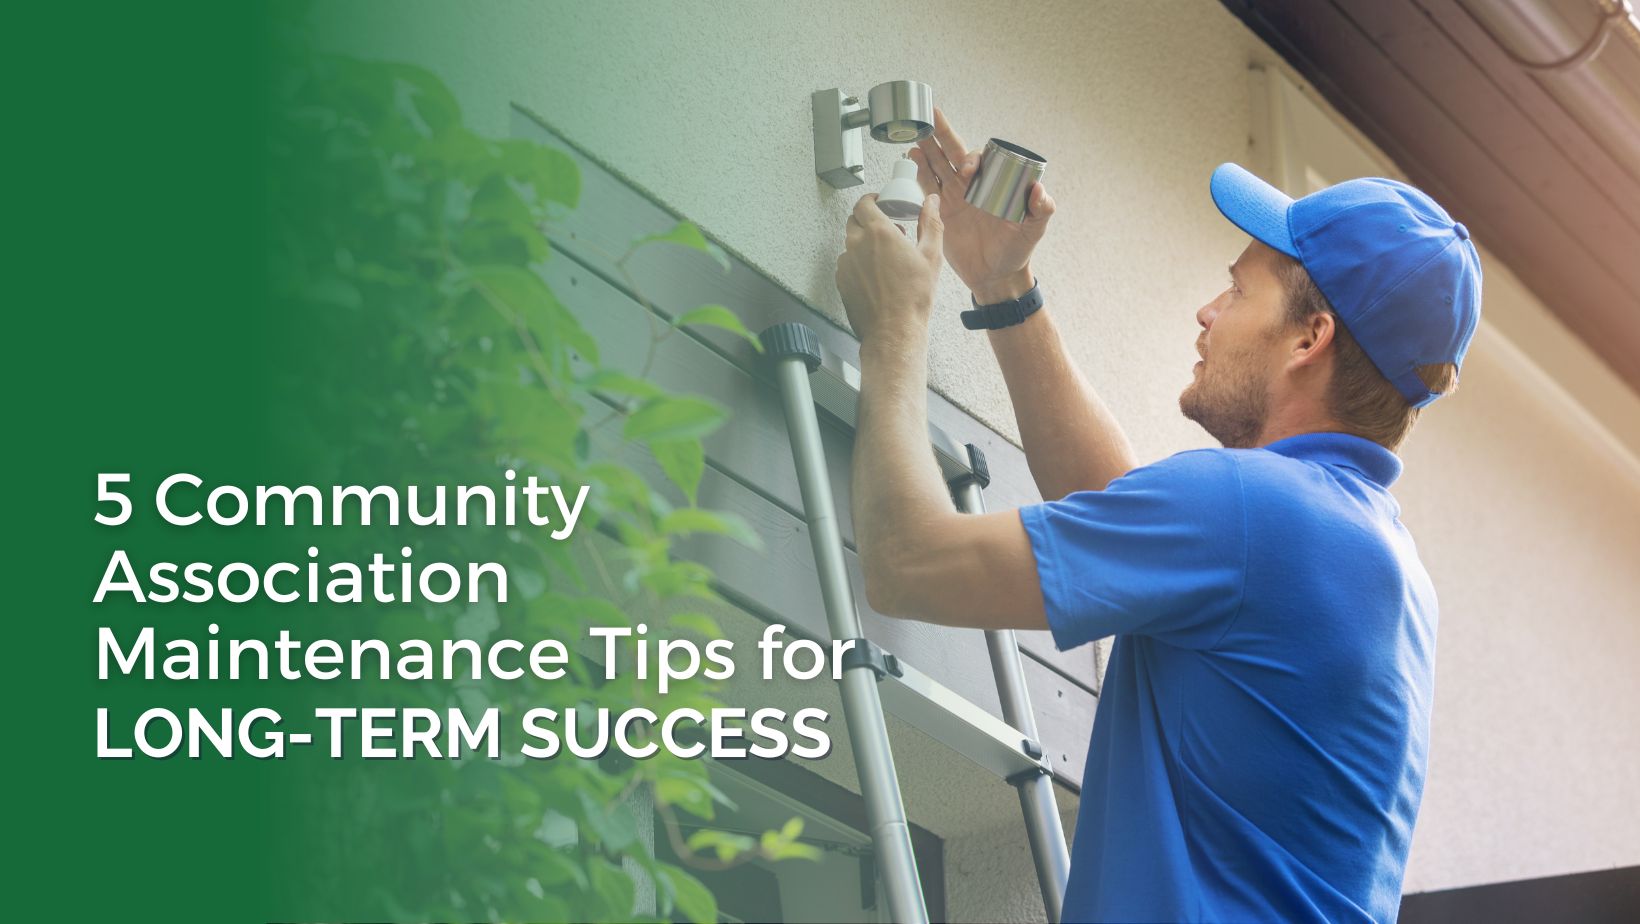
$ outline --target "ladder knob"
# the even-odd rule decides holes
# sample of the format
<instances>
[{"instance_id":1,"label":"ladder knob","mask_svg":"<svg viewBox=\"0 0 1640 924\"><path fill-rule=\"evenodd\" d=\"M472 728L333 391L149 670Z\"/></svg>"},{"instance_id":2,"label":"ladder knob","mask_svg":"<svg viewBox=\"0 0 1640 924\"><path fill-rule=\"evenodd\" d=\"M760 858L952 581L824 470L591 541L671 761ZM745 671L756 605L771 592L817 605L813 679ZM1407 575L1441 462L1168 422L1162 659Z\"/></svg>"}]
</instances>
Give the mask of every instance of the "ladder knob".
<instances>
[{"instance_id":1,"label":"ladder knob","mask_svg":"<svg viewBox=\"0 0 1640 924\"><path fill-rule=\"evenodd\" d=\"M948 486L954 493L971 484L975 485L982 490L990 485L991 477L983 451L976 445L969 443L964 446L967 456L967 472L960 472L948 480Z\"/></svg>"},{"instance_id":2,"label":"ladder knob","mask_svg":"<svg viewBox=\"0 0 1640 924\"><path fill-rule=\"evenodd\" d=\"M797 358L802 358L811 373L818 369L822 362L822 348L818 334L807 325L797 322L788 322L770 326L761 332L759 339L766 353L775 361Z\"/></svg>"},{"instance_id":3,"label":"ladder knob","mask_svg":"<svg viewBox=\"0 0 1640 924\"><path fill-rule=\"evenodd\" d=\"M988 487L991 481L991 477L985 455L979 447L969 442L966 446L970 459L970 467L974 481L983 489Z\"/></svg>"}]
</instances>

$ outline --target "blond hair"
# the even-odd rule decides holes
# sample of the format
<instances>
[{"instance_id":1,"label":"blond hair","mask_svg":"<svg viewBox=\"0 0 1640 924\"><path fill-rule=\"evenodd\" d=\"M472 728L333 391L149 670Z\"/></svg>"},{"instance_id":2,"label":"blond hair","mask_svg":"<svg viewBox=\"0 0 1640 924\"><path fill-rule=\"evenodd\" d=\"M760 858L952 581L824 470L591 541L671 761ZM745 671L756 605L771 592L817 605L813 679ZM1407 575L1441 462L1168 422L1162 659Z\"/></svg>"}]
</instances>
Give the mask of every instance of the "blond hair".
<instances>
[{"instance_id":1,"label":"blond hair","mask_svg":"<svg viewBox=\"0 0 1640 924\"><path fill-rule=\"evenodd\" d=\"M1335 359L1325 402L1332 417L1348 432L1372 440L1393 451L1404 441L1418 418L1420 409L1411 406L1397 388L1381 373L1337 316L1324 294L1298 260L1278 253L1277 275L1285 292L1288 324L1305 325L1314 315L1324 312L1333 316ZM1445 395L1457 390L1457 367L1451 363L1420 365L1415 371L1430 391Z\"/></svg>"}]
</instances>

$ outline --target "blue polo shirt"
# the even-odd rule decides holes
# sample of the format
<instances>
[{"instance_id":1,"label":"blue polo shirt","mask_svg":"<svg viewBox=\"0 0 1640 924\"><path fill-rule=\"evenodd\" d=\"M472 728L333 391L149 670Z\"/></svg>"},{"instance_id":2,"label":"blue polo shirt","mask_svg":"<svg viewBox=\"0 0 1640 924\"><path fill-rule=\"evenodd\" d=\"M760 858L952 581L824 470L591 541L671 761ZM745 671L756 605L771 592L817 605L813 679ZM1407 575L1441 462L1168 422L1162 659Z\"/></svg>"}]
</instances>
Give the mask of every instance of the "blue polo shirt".
<instances>
[{"instance_id":1,"label":"blue polo shirt","mask_svg":"<svg viewBox=\"0 0 1640 924\"><path fill-rule=\"evenodd\" d=\"M1117 635L1097 708L1074 839L1064 921L1393 921L1398 912L1404 868L1424 780L1432 694L1437 605L1435 593L1388 488L1402 470L1398 456L1371 441L1340 433L1308 433L1252 450L1192 450L1135 470L1105 487L1020 510L1034 552L1053 638L1061 650Z\"/></svg>"}]
</instances>

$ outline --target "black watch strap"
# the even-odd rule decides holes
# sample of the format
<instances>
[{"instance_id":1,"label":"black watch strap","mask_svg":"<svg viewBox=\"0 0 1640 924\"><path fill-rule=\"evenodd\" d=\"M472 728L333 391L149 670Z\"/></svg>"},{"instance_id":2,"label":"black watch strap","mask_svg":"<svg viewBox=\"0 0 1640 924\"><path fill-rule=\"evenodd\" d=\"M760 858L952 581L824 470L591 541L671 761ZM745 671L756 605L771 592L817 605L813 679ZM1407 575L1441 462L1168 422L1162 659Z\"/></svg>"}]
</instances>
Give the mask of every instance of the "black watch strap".
<instances>
[{"instance_id":1,"label":"black watch strap","mask_svg":"<svg viewBox=\"0 0 1640 924\"><path fill-rule=\"evenodd\" d=\"M970 297L974 305L972 309L961 312L960 317L964 327L970 330L998 329L1020 324L1043 306L1043 297L1034 278L1033 285L1026 293L1013 300L982 306Z\"/></svg>"}]
</instances>

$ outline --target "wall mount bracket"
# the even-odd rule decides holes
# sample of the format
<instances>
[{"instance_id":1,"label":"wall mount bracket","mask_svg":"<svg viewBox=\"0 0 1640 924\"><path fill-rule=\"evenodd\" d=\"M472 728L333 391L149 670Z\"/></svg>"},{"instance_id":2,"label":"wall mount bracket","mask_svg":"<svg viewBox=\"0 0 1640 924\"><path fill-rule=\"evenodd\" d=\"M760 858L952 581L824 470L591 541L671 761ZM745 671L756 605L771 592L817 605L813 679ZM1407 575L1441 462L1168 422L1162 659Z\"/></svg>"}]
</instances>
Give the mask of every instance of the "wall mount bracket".
<instances>
[{"instance_id":1,"label":"wall mount bracket","mask_svg":"<svg viewBox=\"0 0 1640 924\"><path fill-rule=\"evenodd\" d=\"M816 174L836 189L862 185L864 172L863 137L868 132L875 140L895 144L909 144L926 137L932 132L935 118L933 92L928 84L910 80L895 80L873 86L865 100L836 88L816 91L811 94Z\"/></svg>"},{"instance_id":2,"label":"wall mount bracket","mask_svg":"<svg viewBox=\"0 0 1640 924\"><path fill-rule=\"evenodd\" d=\"M835 188L842 189L862 185L864 181L863 133L857 130L866 126L870 116L869 108L857 97L833 88L814 92L811 96L816 174Z\"/></svg>"}]
</instances>

